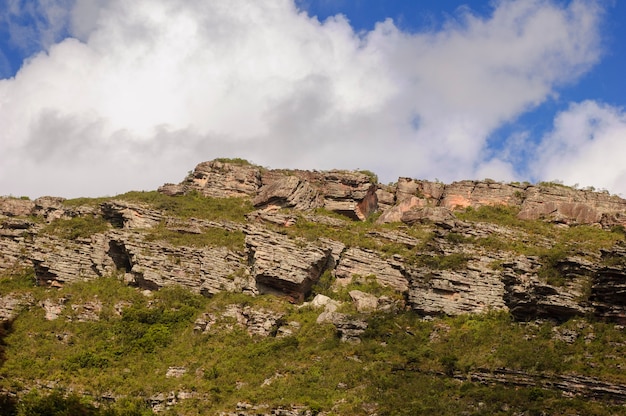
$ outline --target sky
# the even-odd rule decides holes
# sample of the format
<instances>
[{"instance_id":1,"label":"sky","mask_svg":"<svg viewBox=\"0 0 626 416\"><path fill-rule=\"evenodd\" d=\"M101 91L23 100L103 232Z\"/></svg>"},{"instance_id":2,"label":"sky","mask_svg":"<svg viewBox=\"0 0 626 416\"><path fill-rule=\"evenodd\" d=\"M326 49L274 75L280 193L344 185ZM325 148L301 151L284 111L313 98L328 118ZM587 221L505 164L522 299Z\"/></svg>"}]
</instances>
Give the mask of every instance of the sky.
<instances>
[{"instance_id":1,"label":"sky","mask_svg":"<svg viewBox=\"0 0 626 416\"><path fill-rule=\"evenodd\" d=\"M383 183L395 182L399 177L444 181L487 178L499 181L559 181L567 185L605 190L626 196L626 2L611 0L497 0L491 1L401 0L0 0L0 195L81 197L110 196L133 190L153 190L165 183L179 183L197 163L220 157L239 157L269 168L334 169L365 169L375 172Z\"/></svg>"}]
</instances>

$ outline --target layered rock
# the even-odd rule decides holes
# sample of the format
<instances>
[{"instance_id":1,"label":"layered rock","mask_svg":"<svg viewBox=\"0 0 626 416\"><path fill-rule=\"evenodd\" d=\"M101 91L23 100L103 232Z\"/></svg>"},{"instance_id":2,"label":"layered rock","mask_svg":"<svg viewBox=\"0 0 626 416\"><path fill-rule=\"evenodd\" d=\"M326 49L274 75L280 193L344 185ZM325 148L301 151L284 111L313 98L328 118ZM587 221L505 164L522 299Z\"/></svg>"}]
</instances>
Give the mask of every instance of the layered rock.
<instances>
[{"instance_id":1,"label":"layered rock","mask_svg":"<svg viewBox=\"0 0 626 416\"><path fill-rule=\"evenodd\" d=\"M428 315L455 315L467 313L482 313L492 310L504 310L508 309L504 300L505 286L500 277L499 273L488 265L494 260L490 258L482 258L468 262L468 266L461 270L436 270L425 268L418 268L411 271L409 275L410 286L408 293L408 302L412 309L421 314Z\"/></svg>"},{"instance_id":2,"label":"layered rock","mask_svg":"<svg viewBox=\"0 0 626 416\"><path fill-rule=\"evenodd\" d=\"M339 263L335 270L335 275L339 283L344 285L350 283L355 276L366 277L373 276L379 284L392 288L399 292L406 292L408 288L408 281L404 274L404 266L401 259L395 258L385 260L375 251L352 247L346 250L341 256Z\"/></svg>"},{"instance_id":3,"label":"layered rock","mask_svg":"<svg viewBox=\"0 0 626 416\"><path fill-rule=\"evenodd\" d=\"M245 241L251 275L255 280L260 293L280 293L288 295L297 301L301 301L331 262L331 248L321 248L302 241L298 242L290 239L283 235L254 227L248 227Z\"/></svg>"},{"instance_id":4,"label":"layered rock","mask_svg":"<svg viewBox=\"0 0 626 416\"><path fill-rule=\"evenodd\" d=\"M523 219L545 219L550 221L583 224L600 223L604 215L606 224L610 214L626 212L626 201L616 196L612 196L607 193L601 193L584 190L579 190L563 186L533 186L526 189L519 217ZM615 217L616 223L606 225L625 225L624 218Z\"/></svg>"},{"instance_id":5,"label":"layered rock","mask_svg":"<svg viewBox=\"0 0 626 416\"><path fill-rule=\"evenodd\" d=\"M27 199L20 199L12 197L0 197L0 216L14 217L19 216L27 216L31 214L36 204L32 201Z\"/></svg>"},{"instance_id":6,"label":"layered rock","mask_svg":"<svg viewBox=\"0 0 626 416\"><path fill-rule=\"evenodd\" d=\"M616 245L610 250L606 250L602 251L602 258L605 264L593 275L590 298L596 315L622 324L626 324L626 247L623 245Z\"/></svg>"},{"instance_id":7,"label":"layered rock","mask_svg":"<svg viewBox=\"0 0 626 416\"><path fill-rule=\"evenodd\" d=\"M268 180L264 178L264 184L253 200L254 207L267 208L294 208L300 210L309 210L323 206L323 199L317 190L311 186L309 182L294 175L289 175L285 176L281 176L273 180Z\"/></svg>"},{"instance_id":8,"label":"layered rock","mask_svg":"<svg viewBox=\"0 0 626 416\"><path fill-rule=\"evenodd\" d=\"M537 185L512 183L506 184L490 180L476 181L460 181L449 184L404 178L399 178L396 188L395 205L387 210L380 218L380 222L389 222L400 221L404 213L420 207L443 207L453 210L465 209L469 207L476 208L483 206L511 206L520 208L519 219L536 219L573 224L600 224L606 227L626 224L626 200L603 192L576 189L556 184L541 184Z\"/></svg>"},{"instance_id":9,"label":"layered rock","mask_svg":"<svg viewBox=\"0 0 626 416\"><path fill-rule=\"evenodd\" d=\"M190 175L182 182L180 187L175 189L169 184L161 190L167 194L185 193L193 190L197 191L206 196L221 198L228 197L250 197L255 195L261 185L261 168L256 166L245 163L231 163L218 160L203 162L198 164Z\"/></svg>"},{"instance_id":10,"label":"layered rock","mask_svg":"<svg viewBox=\"0 0 626 416\"><path fill-rule=\"evenodd\" d=\"M321 191L324 196L324 207L329 210L345 215L354 219L365 220L369 215L377 210L377 197L376 193L377 187L368 175L356 172L332 171L328 172L324 172L319 179L321 183Z\"/></svg>"},{"instance_id":11,"label":"layered rock","mask_svg":"<svg viewBox=\"0 0 626 416\"><path fill-rule=\"evenodd\" d=\"M154 226L163 220L164 216L160 213L154 210L141 205L119 200L110 200L112 201L103 202L100 206L102 216L114 226L120 228L132 229L135 228L149 228Z\"/></svg>"}]
</instances>

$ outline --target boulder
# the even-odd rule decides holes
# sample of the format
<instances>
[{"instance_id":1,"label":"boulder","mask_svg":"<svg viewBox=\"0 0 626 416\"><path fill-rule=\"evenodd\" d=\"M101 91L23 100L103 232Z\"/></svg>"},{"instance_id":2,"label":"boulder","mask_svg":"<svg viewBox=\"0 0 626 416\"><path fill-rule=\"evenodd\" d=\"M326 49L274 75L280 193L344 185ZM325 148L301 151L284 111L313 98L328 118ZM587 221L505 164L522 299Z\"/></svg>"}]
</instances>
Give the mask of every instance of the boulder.
<instances>
[{"instance_id":1,"label":"boulder","mask_svg":"<svg viewBox=\"0 0 626 416\"><path fill-rule=\"evenodd\" d=\"M378 305L378 299L376 296L357 290L350 290L349 294L358 312L372 312L376 310Z\"/></svg>"},{"instance_id":2,"label":"boulder","mask_svg":"<svg viewBox=\"0 0 626 416\"><path fill-rule=\"evenodd\" d=\"M443 207L435 207L425 206L414 208L403 213L401 217L401 221L406 224L411 225L418 223L425 223L429 222L443 228L452 229L455 225L456 216L447 208Z\"/></svg>"}]
</instances>

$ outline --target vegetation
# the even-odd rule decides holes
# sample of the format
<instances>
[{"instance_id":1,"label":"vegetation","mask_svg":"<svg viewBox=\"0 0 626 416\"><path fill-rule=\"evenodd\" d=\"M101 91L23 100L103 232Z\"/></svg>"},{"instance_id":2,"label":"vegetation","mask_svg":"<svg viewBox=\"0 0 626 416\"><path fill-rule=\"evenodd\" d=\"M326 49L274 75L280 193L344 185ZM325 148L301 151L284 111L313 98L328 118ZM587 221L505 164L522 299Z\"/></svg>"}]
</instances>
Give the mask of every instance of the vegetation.
<instances>
[{"instance_id":1,"label":"vegetation","mask_svg":"<svg viewBox=\"0 0 626 416\"><path fill-rule=\"evenodd\" d=\"M368 326L359 343L341 343L334 325L316 323L322 310L290 304L277 297L222 293L207 298L178 287L168 287L147 295L123 283L122 276L112 276L52 289L37 286L33 268L16 268L0 277L0 294L29 295L31 306L18 311L17 319L0 328L0 391L28 391L16 397L0 394L0 415L153 415L148 405L155 396L173 393L183 396L165 415L212 415L234 410L239 402L272 407L306 406L314 412L325 411L333 415L409 415L574 414L609 415L624 412L620 405L574 397L565 397L547 386L511 387L472 382L471 374L507 368L545 376L575 374L626 384L624 347L626 338L623 326L578 317L559 325L549 321L515 322L507 312L424 319L409 310L366 315ZM571 256L591 258L626 238L623 226L607 231L589 226L562 227L539 221L521 221L516 207L485 206L456 214L463 221L488 224L491 231L470 236L456 232L436 233L433 225L375 224L375 216L361 223L322 209L311 215L291 212L298 219L292 227L274 226L274 230L300 241L314 242L329 237L351 247L374 250L384 257L402 256L409 265L439 270L461 270L474 258L472 253L506 252L536 257L543 266L537 274L553 286L567 283L561 269L564 261ZM154 192L129 192L115 198L147 205L179 219L197 218L213 221L244 221L253 208L248 198L214 199L195 193L173 197ZM244 233L205 225L200 233L176 230L165 222L141 232L147 241L163 241L177 246L224 247L237 252L244 249ZM324 294L343 304L338 311L357 318L364 318L351 303L349 292L356 289L403 303L403 295L379 284L374 276L355 276L346 287L335 287L333 273L326 270L310 295ZM295 323L292 335L263 337L250 335L228 308L232 305L281 313L280 324ZM89 215L53 221L41 231L69 240L84 239L112 228L103 218ZM45 300L64 309L58 320L46 320L40 306ZM66 206L95 205L108 199L81 199L65 201ZM86 304L96 305L98 319L82 319L80 315ZM212 321L206 330L195 330L198 318ZM624 265L624 258L604 258L605 265ZM166 376L172 366L186 369L177 377ZM504 262L496 259L488 267L501 271ZM102 396L119 398L109 405L99 403ZM242 159L219 159L226 163L250 164ZM54 379L56 390L41 388Z\"/></svg>"},{"instance_id":2,"label":"vegetation","mask_svg":"<svg viewBox=\"0 0 626 416\"><path fill-rule=\"evenodd\" d=\"M72 240L89 237L94 234L105 232L110 228L110 224L101 217L93 216L79 216L69 219L56 219L43 229L43 233L57 236L65 239Z\"/></svg>"},{"instance_id":3,"label":"vegetation","mask_svg":"<svg viewBox=\"0 0 626 416\"><path fill-rule=\"evenodd\" d=\"M556 374L571 372L626 383L622 368L626 360L620 352L626 340L625 332L611 324L573 320L560 326L559 330L571 329L580 335L570 344L554 338L554 323L514 323L506 312L425 321L411 312L371 315L369 325L359 344L340 342L332 325L316 324L318 310L294 307L277 298L222 293L208 299L179 288L163 289L149 299L112 277L68 286L56 292L41 290L36 298L68 298L66 308L99 298L103 305L99 321L82 322L59 319L46 322L39 307L23 311L6 337L6 361L0 371L0 388L10 389L39 380L57 379L59 389L75 388L86 396L61 395L61 390L48 394L35 391L12 404L13 414L70 414L103 415L150 414L145 405L149 398L160 392L196 392L172 408L170 414L214 414L235 408L238 401L275 407L297 404L339 415L363 415L373 408L382 415L457 414L506 414L524 411L541 411L551 414L614 414L620 408L592 401L563 397L556 392L539 388L514 388L487 386L468 381L458 382L440 374L468 374L479 369L505 368ZM282 338L252 336L225 316L207 333L193 332L194 320L205 312L220 315L232 303L284 312L284 322L298 322L301 328L292 335ZM112 407L95 408L93 399L104 394L134 398L132 402L123 401ZM357 279L352 287L383 294L372 279ZM187 371L179 378L165 376L169 367L184 367ZM125 304L121 315L114 305ZM341 293L326 292L340 299ZM56 409L47 413L41 409Z\"/></svg>"},{"instance_id":4,"label":"vegetation","mask_svg":"<svg viewBox=\"0 0 626 416\"><path fill-rule=\"evenodd\" d=\"M218 158L214 160L223 163L227 163L242 166L254 166L254 164L245 159L239 158Z\"/></svg>"},{"instance_id":5,"label":"vegetation","mask_svg":"<svg viewBox=\"0 0 626 416\"><path fill-rule=\"evenodd\" d=\"M234 251L242 250L244 247L244 241L245 237L242 231L236 230L232 231L214 227L207 227L203 229L198 233L194 233L175 230L169 228L163 223L146 231L146 241L164 241L177 246L206 247L225 247Z\"/></svg>"}]
</instances>

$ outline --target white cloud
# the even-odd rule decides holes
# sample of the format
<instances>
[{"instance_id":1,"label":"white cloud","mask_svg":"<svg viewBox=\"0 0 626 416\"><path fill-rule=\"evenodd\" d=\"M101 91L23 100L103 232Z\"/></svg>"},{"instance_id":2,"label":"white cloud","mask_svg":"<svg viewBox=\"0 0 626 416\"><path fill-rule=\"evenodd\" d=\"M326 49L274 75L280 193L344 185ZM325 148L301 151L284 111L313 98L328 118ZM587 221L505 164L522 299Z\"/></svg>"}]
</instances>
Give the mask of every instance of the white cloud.
<instances>
[{"instance_id":1,"label":"white cloud","mask_svg":"<svg viewBox=\"0 0 626 416\"><path fill-rule=\"evenodd\" d=\"M112 194L135 188L153 189L165 181L177 181L198 162L221 156L245 157L265 166L313 168L359 168L375 170L384 182L403 176L460 179L487 173L510 175L510 169L491 155L486 162L485 141L496 127L549 98L556 88L575 79L598 61L598 25L602 11L590 1L575 1L563 7L546 0L500 1L489 18L476 17L464 9L440 31L411 34L400 31L389 19L368 33L357 35L341 15L321 23L299 10L291 0L256 1L148 0L77 1L73 9L55 13L75 38L67 38L30 59L14 78L0 82L0 194L56 194L66 196Z\"/></svg>"},{"instance_id":2,"label":"white cloud","mask_svg":"<svg viewBox=\"0 0 626 416\"><path fill-rule=\"evenodd\" d=\"M553 131L546 135L538 149L536 162L533 167L541 179L546 180L560 179L568 185L592 186L606 189L612 192L626 195L626 165L623 160L626 149L626 113L623 109L591 101L571 105L571 107L556 117Z\"/></svg>"}]
</instances>

